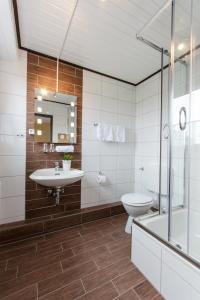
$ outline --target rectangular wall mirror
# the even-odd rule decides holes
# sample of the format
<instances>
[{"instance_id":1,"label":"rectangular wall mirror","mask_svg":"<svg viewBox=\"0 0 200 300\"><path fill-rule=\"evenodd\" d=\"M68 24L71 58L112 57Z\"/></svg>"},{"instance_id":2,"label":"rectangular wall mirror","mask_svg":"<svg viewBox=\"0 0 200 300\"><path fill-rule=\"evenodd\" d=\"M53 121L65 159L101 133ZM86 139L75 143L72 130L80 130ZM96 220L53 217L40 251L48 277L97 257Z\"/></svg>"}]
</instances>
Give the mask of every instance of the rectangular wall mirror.
<instances>
[{"instance_id":1,"label":"rectangular wall mirror","mask_svg":"<svg viewBox=\"0 0 200 300\"><path fill-rule=\"evenodd\" d=\"M49 143L70 144L76 143L77 137L77 97L75 96L61 93L57 93L43 89L35 88L34 90L35 112L35 120L34 124L35 134L35 142Z\"/></svg>"}]
</instances>

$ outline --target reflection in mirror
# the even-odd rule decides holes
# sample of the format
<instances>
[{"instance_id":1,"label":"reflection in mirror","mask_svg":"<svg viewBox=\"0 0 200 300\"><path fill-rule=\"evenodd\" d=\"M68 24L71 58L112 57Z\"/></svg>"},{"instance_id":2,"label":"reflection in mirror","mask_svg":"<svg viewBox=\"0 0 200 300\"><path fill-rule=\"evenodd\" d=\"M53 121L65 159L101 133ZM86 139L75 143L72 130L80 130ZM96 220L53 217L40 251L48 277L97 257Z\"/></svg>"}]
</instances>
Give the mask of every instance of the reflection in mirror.
<instances>
[{"instance_id":1,"label":"reflection in mirror","mask_svg":"<svg viewBox=\"0 0 200 300\"><path fill-rule=\"evenodd\" d=\"M64 144L71 143L76 143L77 119L77 97L70 95L48 91L43 89L36 88L34 89L35 109L35 142L50 143L59 143Z\"/></svg>"}]
</instances>

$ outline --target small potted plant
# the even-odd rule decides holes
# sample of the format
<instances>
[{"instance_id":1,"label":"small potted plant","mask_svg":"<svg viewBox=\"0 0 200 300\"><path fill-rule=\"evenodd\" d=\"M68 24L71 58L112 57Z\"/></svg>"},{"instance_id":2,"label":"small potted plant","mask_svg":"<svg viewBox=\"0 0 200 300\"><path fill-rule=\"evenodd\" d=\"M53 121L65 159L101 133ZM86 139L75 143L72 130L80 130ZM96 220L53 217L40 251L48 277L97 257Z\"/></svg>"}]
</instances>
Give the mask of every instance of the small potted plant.
<instances>
[{"instance_id":1,"label":"small potted plant","mask_svg":"<svg viewBox=\"0 0 200 300\"><path fill-rule=\"evenodd\" d=\"M68 153L64 153L64 156L62 161L63 167L63 171L66 172L70 170L71 166L71 161L73 158L73 156L72 155Z\"/></svg>"}]
</instances>

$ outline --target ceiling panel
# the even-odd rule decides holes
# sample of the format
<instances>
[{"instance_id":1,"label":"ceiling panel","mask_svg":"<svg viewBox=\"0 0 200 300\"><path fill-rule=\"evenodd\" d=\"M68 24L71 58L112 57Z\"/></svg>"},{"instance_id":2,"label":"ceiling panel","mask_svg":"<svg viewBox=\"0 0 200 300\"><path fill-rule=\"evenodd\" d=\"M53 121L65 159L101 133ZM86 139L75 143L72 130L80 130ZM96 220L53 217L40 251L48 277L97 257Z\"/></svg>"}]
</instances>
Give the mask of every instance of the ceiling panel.
<instances>
[{"instance_id":1,"label":"ceiling panel","mask_svg":"<svg viewBox=\"0 0 200 300\"><path fill-rule=\"evenodd\" d=\"M82 66L91 69L131 82L136 83L148 76L160 68L160 54L136 39L136 34L166 1L166 0L79 0L78 4L61 57L62 59ZM75 0L17 0L21 40L22 46L45 54L57 57L59 54L75 3ZM155 34L157 40L161 37L162 44L168 39L168 30L170 26L170 21L167 17L165 20L158 20L154 29L149 32L152 38Z\"/></svg>"}]
</instances>

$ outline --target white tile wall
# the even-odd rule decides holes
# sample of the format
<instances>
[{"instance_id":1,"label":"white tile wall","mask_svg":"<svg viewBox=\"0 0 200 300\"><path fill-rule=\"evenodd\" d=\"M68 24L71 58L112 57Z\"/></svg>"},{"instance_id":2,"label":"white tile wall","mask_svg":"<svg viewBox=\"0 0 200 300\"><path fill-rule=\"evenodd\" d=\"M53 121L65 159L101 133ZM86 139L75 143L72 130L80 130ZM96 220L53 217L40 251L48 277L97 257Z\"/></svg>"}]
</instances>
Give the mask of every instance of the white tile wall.
<instances>
[{"instance_id":1,"label":"white tile wall","mask_svg":"<svg viewBox=\"0 0 200 300\"><path fill-rule=\"evenodd\" d=\"M14 61L0 61L0 224L23 220L25 216L25 162L26 142L25 138L26 134L26 80L27 58L27 54L23 51L19 51L18 59Z\"/></svg>"},{"instance_id":2,"label":"white tile wall","mask_svg":"<svg viewBox=\"0 0 200 300\"><path fill-rule=\"evenodd\" d=\"M123 193L134 192L134 158L135 114L135 87L115 80L86 71L83 72L83 115L82 134L83 138L82 145L82 167L85 172L85 176L82 182L82 192L81 207L88 207L118 201ZM125 144L115 143L105 143L97 141L96 134L96 129L92 123L99 122L117 125L121 125L126 127L127 135L127 140ZM99 171L103 172L107 177L107 182L103 185L97 184L97 177Z\"/></svg>"},{"instance_id":3,"label":"white tile wall","mask_svg":"<svg viewBox=\"0 0 200 300\"><path fill-rule=\"evenodd\" d=\"M145 172L139 170L142 166L146 170L153 160L155 164L159 164L159 160L160 138L159 134L160 113L160 74L158 74L136 87L136 114L135 143L135 191L138 192L148 193L145 184Z\"/></svg>"},{"instance_id":4,"label":"white tile wall","mask_svg":"<svg viewBox=\"0 0 200 300\"><path fill-rule=\"evenodd\" d=\"M158 175L159 170L160 142L160 124L161 102L161 74L159 73L136 87L136 115L135 142L136 140L135 149L135 191L140 192L148 193L145 184L146 180L145 176L146 172L145 171L152 162L156 165L155 169L157 173L155 177L157 180L157 191L159 186ZM174 169L174 186L175 188L173 198L173 205L175 206L183 203L183 198L182 194L183 188L183 169L180 160L184 154L184 141L179 129L177 137L177 131L173 130L174 137L172 142L173 152L173 164L178 165L178 168ZM184 95L186 90L185 88L186 82L186 74L184 66L176 64L175 74L176 72L175 93L175 97L180 97ZM163 99L163 111L162 115L163 121L163 127L168 121L168 71L167 68L164 72ZM162 158L163 168L166 168L167 164L167 140L162 140ZM173 111L175 111L177 106L180 101L173 102ZM138 170L142 167L144 167L144 172Z\"/></svg>"}]
</instances>

